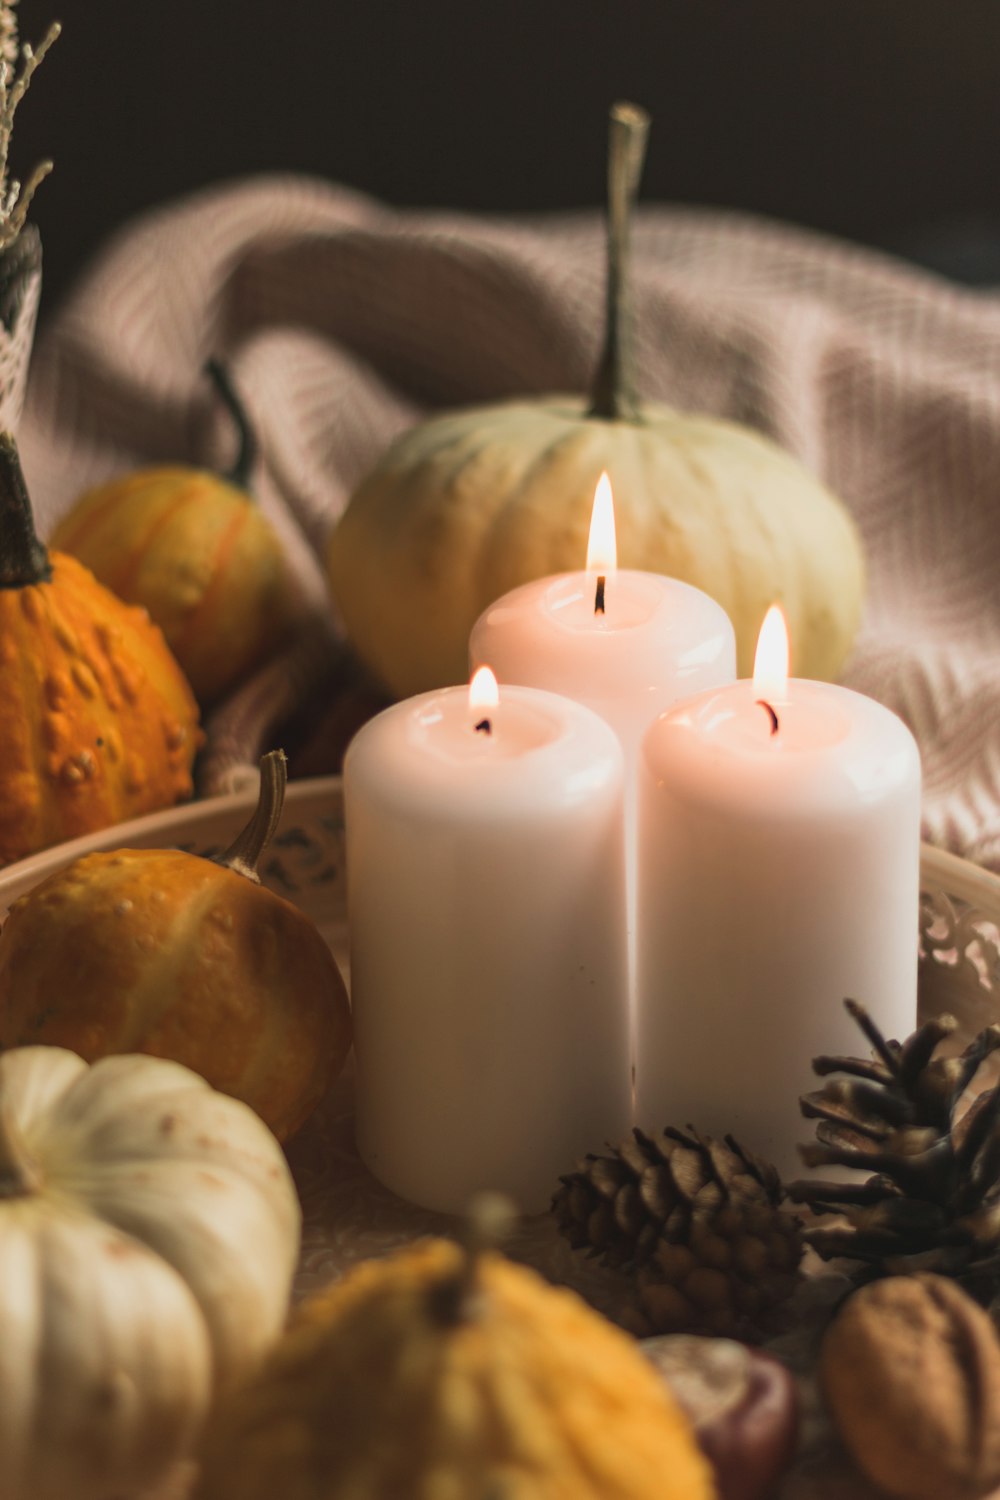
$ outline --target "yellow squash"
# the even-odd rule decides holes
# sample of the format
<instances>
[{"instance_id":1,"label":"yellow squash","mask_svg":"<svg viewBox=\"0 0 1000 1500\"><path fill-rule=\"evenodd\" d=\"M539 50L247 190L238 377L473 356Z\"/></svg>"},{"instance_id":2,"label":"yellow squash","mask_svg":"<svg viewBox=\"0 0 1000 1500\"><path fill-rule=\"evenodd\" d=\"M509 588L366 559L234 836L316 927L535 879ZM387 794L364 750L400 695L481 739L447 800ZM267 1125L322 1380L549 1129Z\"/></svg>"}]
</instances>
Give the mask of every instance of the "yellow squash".
<instances>
[{"instance_id":1,"label":"yellow squash","mask_svg":"<svg viewBox=\"0 0 1000 1500\"><path fill-rule=\"evenodd\" d=\"M574 1294L548 1287L537 1275L489 1251L475 1257L449 1241L433 1240L354 1270L343 1283L308 1303L261 1373L224 1403L209 1427L197 1500L272 1500L277 1494L308 1500L482 1500L711 1500L715 1493L710 1467L696 1445L689 1423L632 1340L594 1313Z\"/></svg>"}]
</instances>

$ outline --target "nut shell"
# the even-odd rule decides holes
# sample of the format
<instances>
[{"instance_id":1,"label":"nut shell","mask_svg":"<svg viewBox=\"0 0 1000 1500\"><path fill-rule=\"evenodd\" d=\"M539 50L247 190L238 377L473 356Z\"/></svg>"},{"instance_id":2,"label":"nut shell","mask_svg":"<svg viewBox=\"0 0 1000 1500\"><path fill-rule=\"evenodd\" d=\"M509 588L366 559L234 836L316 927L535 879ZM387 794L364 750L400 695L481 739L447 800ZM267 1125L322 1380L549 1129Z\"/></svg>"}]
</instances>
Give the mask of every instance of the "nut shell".
<instances>
[{"instance_id":1,"label":"nut shell","mask_svg":"<svg viewBox=\"0 0 1000 1500\"><path fill-rule=\"evenodd\" d=\"M890 1495L905 1500L975 1500L1000 1486L1000 1341L986 1312L949 1279L930 1274L885 1279L860 1289L845 1305L824 1338L820 1363L821 1386L839 1433L858 1466Z\"/></svg>"}]
</instances>

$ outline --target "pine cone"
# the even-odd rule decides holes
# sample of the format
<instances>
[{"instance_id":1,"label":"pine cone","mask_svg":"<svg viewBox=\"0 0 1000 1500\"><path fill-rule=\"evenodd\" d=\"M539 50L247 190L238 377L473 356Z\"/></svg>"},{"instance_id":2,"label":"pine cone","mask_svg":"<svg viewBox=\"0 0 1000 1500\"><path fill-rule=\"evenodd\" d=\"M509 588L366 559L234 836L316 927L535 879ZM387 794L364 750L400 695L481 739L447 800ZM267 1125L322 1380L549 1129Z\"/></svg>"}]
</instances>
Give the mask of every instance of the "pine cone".
<instances>
[{"instance_id":1,"label":"pine cone","mask_svg":"<svg viewBox=\"0 0 1000 1500\"><path fill-rule=\"evenodd\" d=\"M721 1142L689 1130L667 1129L658 1143L639 1130L607 1155L589 1155L577 1170L564 1177L551 1205L560 1229L575 1249L586 1249L610 1266L636 1272L645 1325L639 1332L699 1331L749 1334L758 1315L791 1294L802 1250L799 1221L779 1208L784 1191L775 1168L742 1149L729 1135Z\"/></svg>"},{"instance_id":2,"label":"pine cone","mask_svg":"<svg viewBox=\"0 0 1000 1500\"><path fill-rule=\"evenodd\" d=\"M838 1165L875 1172L863 1182L798 1181L789 1185L789 1197L821 1214L842 1214L845 1224L810 1229L804 1238L825 1259L843 1256L863 1262L866 1275L932 1270L970 1282L995 1280L1000 1269L1000 1086L984 1092L958 1125L955 1120L957 1104L985 1058L1000 1047L1000 1025L983 1029L959 1057L934 1057L937 1048L958 1026L953 1016L941 1016L925 1023L902 1044L886 1040L861 1006L849 1000L845 1004L873 1047L872 1058L820 1057L812 1064L817 1075L843 1074L800 1100L803 1116L817 1119L817 1142L800 1148L807 1166Z\"/></svg>"}]
</instances>

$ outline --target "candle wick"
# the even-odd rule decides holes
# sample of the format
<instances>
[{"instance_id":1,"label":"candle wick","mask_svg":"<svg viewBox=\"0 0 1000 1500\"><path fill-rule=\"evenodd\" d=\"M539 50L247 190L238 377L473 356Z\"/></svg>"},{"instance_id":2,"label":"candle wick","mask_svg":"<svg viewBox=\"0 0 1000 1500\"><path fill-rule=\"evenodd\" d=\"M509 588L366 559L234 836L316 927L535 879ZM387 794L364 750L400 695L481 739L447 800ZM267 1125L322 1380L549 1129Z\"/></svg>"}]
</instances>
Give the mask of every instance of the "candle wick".
<instances>
[{"instance_id":1,"label":"candle wick","mask_svg":"<svg viewBox=\"0 0 1000 1500\"><path fill-rule=\"evenodd\" d=\"M476 732L484 734L488 736L492 734L492 721L487 717L485 717L474 726Z\"/></svg>"},{"instance_id":2,"label":"candle wick","mask_svg":"<svg viewBox=\"0 0 1000 1500\"><path fill-rule=\"evenodd\" d=\"M771 728L770 732L772 736L778 732L779 728L779 719L774 709L771 704L764 700L756 700L757 706L761 706L768 713L771 723Z\"/></svg>"},{"instance_id":3,"label":"candle wick","mask_svg":"<svg viewBox=\"0 0 1000 1500\"><path fill-rule=\"evenodd\" d=\"M598 575L596 587L594 613L603 615L605 612L605 599L606 575Z\"/></svg>"}]
</instances>

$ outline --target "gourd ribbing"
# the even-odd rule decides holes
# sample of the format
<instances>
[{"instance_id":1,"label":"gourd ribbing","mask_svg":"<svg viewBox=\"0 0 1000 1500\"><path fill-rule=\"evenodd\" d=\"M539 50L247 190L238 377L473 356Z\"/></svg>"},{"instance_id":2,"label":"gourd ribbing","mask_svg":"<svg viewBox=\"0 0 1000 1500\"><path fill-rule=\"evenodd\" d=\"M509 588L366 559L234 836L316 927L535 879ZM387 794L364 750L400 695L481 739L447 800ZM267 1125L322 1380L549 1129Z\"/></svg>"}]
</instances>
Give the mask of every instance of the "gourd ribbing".
<instances>
[{"instance_id":1,"label":"gourd ribbing","mask_svg":"<svg viewBox=\"0 0 1000 1500\"><path fill-rule=\"evenodd\" d=\"M635 390L631 308L628 277L629 229L645 155L650 119L640 107L622 102L611 109L609 138L607 296L605 343L593 385L589 417L610 420L639 421L639 401Z\"/></svg>"},{"instance_id":2,"label":"gourd ribbing","mask_svg":"<svg viewBox=\"0 0 1000 1500\"><path fill-rule=\"evenodd\" d=\"M38 1189L40 1180L37 1173L24 1149L20 1136L7 1108L0 1101L0 1200L28 1195Z\"/></svg>"},{"instance_id":3,"label":"gourd ribbing","mask_svg":"<svg viewBox=\"0 0 1000 1500\"><path fill-rule=\"evenodd\" d=\"M52 574L48 553L36 534L30 501L14 438L8 431L0 434L0 588L19 588L50 581Z\"/></svg>"}]
</instances>

